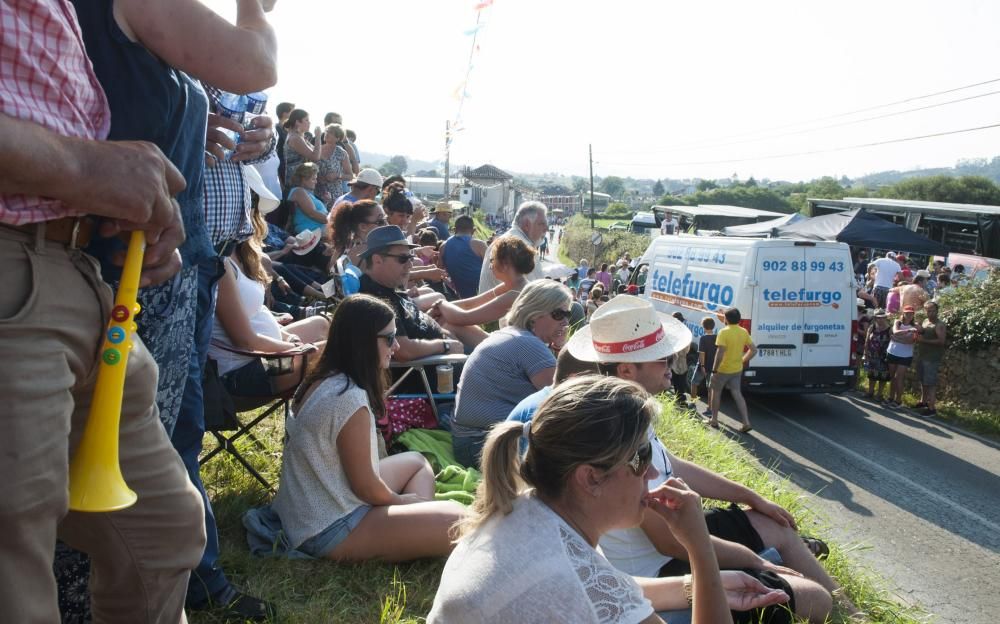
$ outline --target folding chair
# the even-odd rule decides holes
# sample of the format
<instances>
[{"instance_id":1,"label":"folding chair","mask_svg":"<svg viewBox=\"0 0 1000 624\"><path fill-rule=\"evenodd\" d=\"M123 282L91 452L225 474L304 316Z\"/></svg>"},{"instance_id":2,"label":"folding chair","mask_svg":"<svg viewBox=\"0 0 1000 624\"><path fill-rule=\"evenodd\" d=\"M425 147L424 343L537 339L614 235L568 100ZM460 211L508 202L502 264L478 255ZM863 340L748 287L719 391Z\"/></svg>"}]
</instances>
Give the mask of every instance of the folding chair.
<instances>
[{"instance_id":1,"label":"folding chair","mask_svg":"<svg viewBox=\"0 0 1000 624\"><path fill-rule=\"evenodd\" d=\"M448 354L431 356L403 362L392 361L390 365L391 369L406 369L390 387L386 395L401 397L405 395L394 395L395 390L400 386L410 374L416 372L422 383L424 394L430 402L435 418L439 417L436 400L444 400L453 399L456 393L434 393L429 382L426 372L425 367L446 364L456 365L465 363L467 356L463 354ZM454 382L457 391L457 378Z\"/></svg>"},{"instance_id":2,"label":"folding chair","mask_svg":"<svg viewBox=\"0 0 1000 624\"><path fill-rule=\"evenodd\" d=\"M206 400L205 411L206 431L216 439L218 446L207 453L199 461L200 467L222 452L226 452L243 466L245 470L274 495L275 489L235 446L238 439L246 437L262 450L266 447L252 432L255 427L270 416L281 412L287 419L289 403L305 374L306 367L300 365L296 384L288 390L265 397L243 397L230 395L219 381L217 388L222 395L213 407L209 405L207 384L211 383L206 379ZM317 350L314 345L306 344L282 353L268 353L235 349L230 346L213 341L213 346L236 354L263 359L266 370L272 377L292 372L292 357ZM248 420L244 420L247 413L267 406L265 410ZM216 368L206 366L206 375L215 374ZM231 407L231 413L227 413L226 407Z\"/></svg>"}]
</instances>

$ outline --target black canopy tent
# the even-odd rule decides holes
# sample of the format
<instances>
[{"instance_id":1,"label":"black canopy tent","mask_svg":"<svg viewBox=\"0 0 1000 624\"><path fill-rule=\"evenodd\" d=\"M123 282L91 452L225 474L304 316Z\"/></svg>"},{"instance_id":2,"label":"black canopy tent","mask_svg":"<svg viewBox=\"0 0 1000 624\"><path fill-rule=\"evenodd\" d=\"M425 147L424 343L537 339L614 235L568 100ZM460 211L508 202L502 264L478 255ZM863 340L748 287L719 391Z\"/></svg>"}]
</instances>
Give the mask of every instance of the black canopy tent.
<instances>
[{"instance_id":1,"label":"black canopy tent","mask_svg":"<svg viewBox=\"0 0 1000 624\"><path fill-rule=\"evenodd\" d=\"M840 212L812 218L777 228L778 237L843 242L856 247L894 250L923 255L947 255L949 250L946 246L861 209L857 209L847 212Z\"/></svg>"}]
</instances>

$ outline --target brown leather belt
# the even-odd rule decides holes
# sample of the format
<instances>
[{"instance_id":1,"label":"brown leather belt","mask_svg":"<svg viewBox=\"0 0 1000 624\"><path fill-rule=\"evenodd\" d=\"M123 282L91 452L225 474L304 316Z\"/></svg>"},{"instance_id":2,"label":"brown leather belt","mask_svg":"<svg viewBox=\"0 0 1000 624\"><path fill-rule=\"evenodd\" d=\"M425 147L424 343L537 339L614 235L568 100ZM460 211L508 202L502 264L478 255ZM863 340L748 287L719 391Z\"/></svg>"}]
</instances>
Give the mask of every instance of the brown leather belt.
<instances>
[{"instance_id":1,"label":"brown leather belt","mask_svg":"<svg viewBox=\"0 0 1000 624\"><path fill-rule=\"evenodd\" d=\"M49 241L67 246L73 249L87 247L94 233L96 226L95 220L84 215L83 217L66 217L49 221L18 226L10 225L5 225L5 227L28 234L35 235L39 227L44 226L44 238Z\"/></svg>"}]
</instances>

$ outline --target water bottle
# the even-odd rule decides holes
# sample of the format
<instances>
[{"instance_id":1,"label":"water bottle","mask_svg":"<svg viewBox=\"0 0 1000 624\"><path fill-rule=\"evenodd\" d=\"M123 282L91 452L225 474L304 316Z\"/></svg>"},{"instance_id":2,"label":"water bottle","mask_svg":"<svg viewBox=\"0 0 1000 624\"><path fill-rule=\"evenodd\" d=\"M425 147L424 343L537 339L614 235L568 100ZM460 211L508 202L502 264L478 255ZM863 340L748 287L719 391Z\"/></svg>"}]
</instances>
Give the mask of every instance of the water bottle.
<instances>
[{"instance_id":1,"label":"water bottle","mask_svg":"<svg viewBox=\"0 0 1000 624\"><path fill-rule=\"evenodd\" d=\"M230 119L243 126L248 102L248 97L226 92L222 92L219 97L217 107L217 115ZM240 135L238 132L226 129L221 129L224 134L232 140L237 145L240 140ZM227 160L233 156L233 150L226 149L224 157Z\"/></svg>"},{"instance_id":2,"label":"water bottle","mask_svg":"<svg viewBox=\"0 0 1000 624\"><path fill-rule=\"evenodd\" d=\"M244 125L245 129L250 130L254 128L252 121L258 116L265 114L268 96L263 92L255 92L246 95L246 113L244 121Z\"/></svg>"}]
</instances>

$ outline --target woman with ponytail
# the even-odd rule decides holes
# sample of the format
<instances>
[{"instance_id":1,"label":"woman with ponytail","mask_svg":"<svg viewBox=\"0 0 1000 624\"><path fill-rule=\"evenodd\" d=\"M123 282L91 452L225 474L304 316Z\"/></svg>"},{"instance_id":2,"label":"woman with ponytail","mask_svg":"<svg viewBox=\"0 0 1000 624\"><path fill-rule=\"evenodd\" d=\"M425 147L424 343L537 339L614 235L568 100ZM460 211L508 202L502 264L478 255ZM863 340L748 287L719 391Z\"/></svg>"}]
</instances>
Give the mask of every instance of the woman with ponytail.
<instances>
[{"instance_id":1,"label":"woman with ponytail","mask_svg":"<svg viewBox=\"0 0 1000 624\"><path fill-rule=\"evenodd\" d=\"M646 482L657 475L651 464L650 426L656 413L656 402L636 384L616 378L589 375L573 378L556 387L530 423L504 422L491 429L482 455L483 476L471 514L460 525L461 539L446 564L428 623L470 622L660 622L653 608L680 608L693 604L693 624L730 622L729 609L702 512L700 497L675 478L649 493ZM692 578L638 580L614 568L596 549L600 537L609 530L638 526L647 507L664 516L691 557ZM522 461L518 444L525 437L529 448Z\"/></svg>"},{"instance_id":2,"label":"woman with ponytail","mask_svg":"<svg viewBox=\"0 0 1000 624\"><path fill-rule=\"evenodd\" d=\"M375 419L385 412L386 375L392 355L398 348L394 312L385 302L367 295L353 295L336 306L323 352L295 395L294 413L288 420L279 489L273 503L290 547L315 557L344 561L375 559L398 561L447 555L452 548L450 529L462 516L464 508L455 502L434 501L434 474L425 457L413 451L379 459Z\"/></svg>"}]
</instances>

